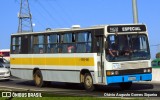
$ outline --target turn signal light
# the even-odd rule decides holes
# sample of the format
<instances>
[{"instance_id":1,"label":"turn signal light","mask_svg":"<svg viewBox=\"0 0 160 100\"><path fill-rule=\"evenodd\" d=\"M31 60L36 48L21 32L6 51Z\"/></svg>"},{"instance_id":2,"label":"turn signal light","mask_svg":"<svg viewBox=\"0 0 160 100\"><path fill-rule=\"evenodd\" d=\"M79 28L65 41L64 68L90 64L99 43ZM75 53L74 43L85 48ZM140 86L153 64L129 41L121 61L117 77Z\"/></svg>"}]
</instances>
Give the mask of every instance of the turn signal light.
<instances>
[{"instance_id":1,"label":"turn signal light","mask_svg":"<svg viewBox=\"0 0 160 100\"><path fill-rule=\"evenodd\" d=\"M119 71L107 71L106 74L108 76L114 75L118 75L119 73Z\"/></svg>"}]
</instances>

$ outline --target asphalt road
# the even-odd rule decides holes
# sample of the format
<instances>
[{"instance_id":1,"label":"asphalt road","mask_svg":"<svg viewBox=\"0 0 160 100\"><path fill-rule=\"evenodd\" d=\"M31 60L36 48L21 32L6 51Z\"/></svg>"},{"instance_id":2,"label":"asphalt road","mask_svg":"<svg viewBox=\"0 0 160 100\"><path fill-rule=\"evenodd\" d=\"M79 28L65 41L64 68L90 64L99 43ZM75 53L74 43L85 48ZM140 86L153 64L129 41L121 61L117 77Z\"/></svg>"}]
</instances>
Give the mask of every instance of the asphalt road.
<instances>
[{"instance_id":1,"label":"asphalt road","mask_svg":"<svg viewBox=\"0 0 160 100\"><path fill-rule=\"evenodd\" d=\"M144 93L155 94L156 94L160 95L160 82L146 82L134 83L131 88L130 90L121 90L119 86L96 86L96 90L92 92L86 92L84 89L83 85L77 84L69 84L57 82L52 82L52 84L48 86L41 88L35 86L33 81L24 80L16 78L11 78L9 81L5 81L1 80L0 83L0 90L7 91L41 91L50 93L63 95L78 96L88 96L105 97L114 97L114 95L116 95L119 99L119 97L122 98L121 92L123 94L130 93L131 96L131 93L134 93L134 95L143 93L144 96ZM160 97L153 96L153 95L149 97L153 99L160 99ZM140 98L148 98L147 96L143 97L143 96ZM117 92L119 95L117 96ZM133 95L132 97L134 97Z\"/></svg>"}]
</instances>

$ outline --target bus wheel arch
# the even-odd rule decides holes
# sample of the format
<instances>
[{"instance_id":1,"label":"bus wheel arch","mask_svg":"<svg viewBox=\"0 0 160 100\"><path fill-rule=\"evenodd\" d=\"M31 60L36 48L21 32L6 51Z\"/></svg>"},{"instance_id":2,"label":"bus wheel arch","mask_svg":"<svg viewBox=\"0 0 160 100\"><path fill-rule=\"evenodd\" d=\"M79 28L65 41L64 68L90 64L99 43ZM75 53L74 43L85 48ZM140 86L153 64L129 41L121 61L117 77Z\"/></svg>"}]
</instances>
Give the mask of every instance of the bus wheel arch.
<instances>
[{"instance_id":1,"label":"bus wheel arch","mask_svg":"<svg viewBox=\"0 0 160 100\"><path fill-rule=\"evenodd\" d=\"M37 87L43 87L44 85L43 77L40 69L39 68L35 68L33 71L33 78L34 82Z\"/></svg>"},{"instance_id":2,"label":"bus wheel arch","mask_svg":"<svg viewBox=\"0 0 160 100\"><path fill-rule=\"evenodd\" d=\"M93 83L93 79L91 74L89 70L87 69L83 69L82 71L81 69L80 76L80 82L83 83L86 90L87 91L92 91L96 88L95 87Z\"/></svg>"},{"instance_id":3,"label":"bus wheel arch","mask_svg":"<svg viewBox=\"0 0 160 100\"><path fill-rule=\"evenodd\" d=\"M34 68L33 71L33 76L37 70L41 70L38 68Z\"/></svg>"},{"instance_id":4,"label":"bus wheel arch","mask_svg":"<svg viewBox=\"0 0 160 100\"><path fill-rule=\"evenodd\" d=\"M80 83L84 83L84 77L86 73L90 73L88 69L82 69L80 72Z\"/></svg>"}]
</instances>

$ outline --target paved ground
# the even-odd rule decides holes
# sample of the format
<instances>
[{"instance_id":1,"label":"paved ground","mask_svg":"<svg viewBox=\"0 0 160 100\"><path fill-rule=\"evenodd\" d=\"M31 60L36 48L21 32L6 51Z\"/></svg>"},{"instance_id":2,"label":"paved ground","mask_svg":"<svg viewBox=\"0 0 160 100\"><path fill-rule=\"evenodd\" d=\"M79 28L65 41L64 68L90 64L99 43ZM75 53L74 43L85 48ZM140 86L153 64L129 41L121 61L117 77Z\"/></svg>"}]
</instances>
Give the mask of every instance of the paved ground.
<instances>
[{"instance_id":1,"label":"paved ground","mask_svg":"<svg viewBox=\"0 0 160 100\"><path fill-rule=\"evenodd\" d=\"M6 91L41 91L45 92L44 91L55 94L69 95L74 96L93 96L107 97L113 93L113 94L117 94L117 92L120 96L118 97L121 97L121 93L124 94L125 94L129 93L131 96L131 92L132 93L136 95L137 94L145 93L154 94L152 93L160 95L160 82L146 82L134 83L131 88L130 90L121 90L119 86L100 86L96 87L96 90L92 92L86 92L83 87L82 85L78 84L68 84L64 83L52 82L52 84L48 86L41 88L34 86L34 82L32 81L24 80L16 78L11 78L11 80L7 81L0 81L0 89ZM150 98L154 99L158 99L154 97L153 97ZM147 97L142 97L145 98L149 98ZM158 97L159 100L160 98L160 97Z\"/></svg>"}]
</instances>

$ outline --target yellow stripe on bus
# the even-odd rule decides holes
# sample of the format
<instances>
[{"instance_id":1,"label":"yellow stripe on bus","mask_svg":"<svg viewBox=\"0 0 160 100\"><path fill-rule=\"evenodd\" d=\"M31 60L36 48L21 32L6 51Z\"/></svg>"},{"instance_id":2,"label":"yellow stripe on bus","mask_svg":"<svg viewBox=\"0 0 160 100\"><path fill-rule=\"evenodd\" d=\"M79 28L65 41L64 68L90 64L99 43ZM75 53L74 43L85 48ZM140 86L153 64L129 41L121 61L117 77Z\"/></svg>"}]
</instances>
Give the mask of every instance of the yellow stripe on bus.
<instances>
[{"instance_id":1,"label":"yellow stripe on bus","mask_svg":"<svg viewBox=\"0 0 160 100\"><path fill-rule=\"evenodd\" d=\"M43 57L45 58L11 58L10 60L10 64L23 65L56 65L71 66L94 66L94 58L88 58L90 57L82 58L73 58L75 57L71 58L72 57L64 58L47 58Z\"/></svg>"}]
</instances>

